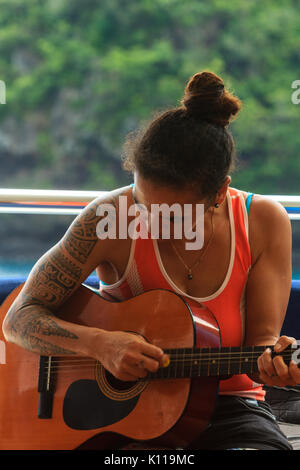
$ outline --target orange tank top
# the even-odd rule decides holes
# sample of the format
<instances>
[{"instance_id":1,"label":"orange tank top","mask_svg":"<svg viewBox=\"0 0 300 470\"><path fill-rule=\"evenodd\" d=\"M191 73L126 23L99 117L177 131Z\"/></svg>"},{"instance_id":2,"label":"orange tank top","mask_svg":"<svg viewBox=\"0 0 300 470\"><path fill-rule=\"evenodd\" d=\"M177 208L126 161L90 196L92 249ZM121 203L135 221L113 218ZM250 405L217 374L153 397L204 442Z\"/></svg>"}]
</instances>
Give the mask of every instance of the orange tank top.
<instances>
[{"instance_id":1,"label":"orange tank top","mask_svg":"<svg viewBox=\"0 0 300 470\"><path fill-rule=\"evenodd\" d=\"M245 333L246 300L245 296L248 275L251 265L251 256L248 238L248 216L244 198L239 190L229 187L227 193L231 234L231 252L229 265L224 281L217 291L206 297L198 298L188 295L179 289L170 278L164 268L160 255L156 239L148 238L139 238L132 240L128 264L122 277L118 282L109 285L100 281L100 294L107 299L121 301L133 297L151 289L169 289L181 295L188 301L206 305L213 313L220 327L222 342L222 346L242 346ZM230 379L220 381L219 394L226 395L236 395L260 400L264 400L265 393L261 385L252 381L246 374L232 376Z\"/></svg>"}]
</instances>

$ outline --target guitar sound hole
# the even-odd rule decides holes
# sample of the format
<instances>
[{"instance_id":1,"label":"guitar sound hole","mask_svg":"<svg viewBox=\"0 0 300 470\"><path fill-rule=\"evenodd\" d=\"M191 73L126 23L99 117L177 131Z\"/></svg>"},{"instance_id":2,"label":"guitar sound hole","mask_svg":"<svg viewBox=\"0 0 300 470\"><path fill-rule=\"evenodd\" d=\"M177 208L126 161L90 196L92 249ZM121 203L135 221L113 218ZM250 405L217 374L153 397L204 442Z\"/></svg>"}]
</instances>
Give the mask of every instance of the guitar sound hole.
<instances>
[{"instance_id":1,"label":"guitar sound hole","mask_svg":"<svg viewBox=\"0 0 300 470\"><path fill-rule=\"evenodd\" d=\"M106 371L105 372L106 378L109 385L114 389L120 391L128 390L136 385L137 382L135 381L124 381L120 380L113 376L110 372Z\"/></svg>"},{"instance_id":2,"label":"guitar sound hole","mask_svg":"<svg viewBox=\"0 0 300 470\"><path fill-rule=\"evenodd\" d=\"M99 363L97 363L95 370L95 378L98 384L100 390L102 394L109 398L113 400L120 401L129 400L139 395L147 388L148 384L147 380L127 381L123 381L116 378Z\"/></svg>"}]
</instances>

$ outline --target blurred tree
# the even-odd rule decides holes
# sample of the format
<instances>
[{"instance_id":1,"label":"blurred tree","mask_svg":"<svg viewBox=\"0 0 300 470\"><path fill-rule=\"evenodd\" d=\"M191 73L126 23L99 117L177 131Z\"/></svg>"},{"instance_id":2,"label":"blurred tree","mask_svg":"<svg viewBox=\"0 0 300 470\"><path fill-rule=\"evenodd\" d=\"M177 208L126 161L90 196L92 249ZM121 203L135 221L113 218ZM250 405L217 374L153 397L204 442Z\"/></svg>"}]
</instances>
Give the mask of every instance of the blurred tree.
<instances>
[{"instance_id":1,"label":"blurred tree","mask_svg":"<svg viewBox=\"0 0 300 470\"><path fill-rule=\"evenodd\" d=\"M253 192L293 194L299 192L300 163L299 107L291 102L291 83L299 78L299 0L234 0L190 1L173 0L84 0L0 0L0 78L7 84L6 105L0 106L0 150L4 161L0 180L2 186L86 189L110 189L129 180L120 167L120 156L125 135L151 116L154 111L178 105L188 78L193 74L204 69L212 70L223 77L226 85L244 101L243 111L231 126L241 164L233 176L233 185Z\"/></svg>"}]
</instances>

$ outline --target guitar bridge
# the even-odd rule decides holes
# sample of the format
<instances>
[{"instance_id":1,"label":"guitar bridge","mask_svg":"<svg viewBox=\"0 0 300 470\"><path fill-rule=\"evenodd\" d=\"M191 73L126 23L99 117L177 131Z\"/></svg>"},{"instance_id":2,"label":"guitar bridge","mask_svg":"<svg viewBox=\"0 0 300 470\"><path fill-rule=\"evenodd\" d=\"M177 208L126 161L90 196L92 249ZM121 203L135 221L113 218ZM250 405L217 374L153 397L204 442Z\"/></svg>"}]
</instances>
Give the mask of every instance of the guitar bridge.
<instances>
[{"instance_id":1,"label":"guitar bridge","mask_svg":"<svg viewBox=\"0 0 300 470\"><path fill-rule=\"evenodd\" d=\"M54 392L54 374L51 370L52 363L52 356L40 356L39 376L38 381L38 391L39 395L38 408L38 418L43 419L51 419L52 417L53 402Z\"/></svg>"}]
</instances>

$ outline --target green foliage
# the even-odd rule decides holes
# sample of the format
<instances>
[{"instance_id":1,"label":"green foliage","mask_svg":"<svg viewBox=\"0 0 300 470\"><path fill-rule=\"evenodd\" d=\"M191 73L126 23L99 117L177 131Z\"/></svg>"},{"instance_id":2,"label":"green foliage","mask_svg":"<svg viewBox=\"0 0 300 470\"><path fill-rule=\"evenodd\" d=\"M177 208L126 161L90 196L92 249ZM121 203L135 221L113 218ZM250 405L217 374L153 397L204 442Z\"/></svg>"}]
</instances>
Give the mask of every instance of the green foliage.
<instances>
[{"instance_id":1,"label":"green foliage","mask_svg":"<svg viewBox=\"0 0 300 470\"><path fill-rule=\"evenodd\" d=\"M300 167L299 152L300 147L299 124L300 107L291 102L291 83L299 78L299 2L292 0L213 0L209 2L194 0L80 0L0 0L0 78L7 84L7 104L0 107L0 118L3 125L11 118L31 123L35 130L35 149L36 167L29 171L36 171L40 178L32 176L32 181L50 182L53 186L70 184L79 189L108 189L124 182L126 178L120 168L120 154L125 135L151 116L152 112L179 104L186 82L192 74L205 69L211 70L223 77L226 85L243 100L243 109L238 118L231 126L240 162L238 169L233 175L232 185L252 192L299 194ZM29 179L4 172L2 183L16 187ZM83 169L79 163L80 158L86 163Z\"/></svg>"}]
</instances>

